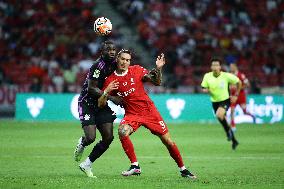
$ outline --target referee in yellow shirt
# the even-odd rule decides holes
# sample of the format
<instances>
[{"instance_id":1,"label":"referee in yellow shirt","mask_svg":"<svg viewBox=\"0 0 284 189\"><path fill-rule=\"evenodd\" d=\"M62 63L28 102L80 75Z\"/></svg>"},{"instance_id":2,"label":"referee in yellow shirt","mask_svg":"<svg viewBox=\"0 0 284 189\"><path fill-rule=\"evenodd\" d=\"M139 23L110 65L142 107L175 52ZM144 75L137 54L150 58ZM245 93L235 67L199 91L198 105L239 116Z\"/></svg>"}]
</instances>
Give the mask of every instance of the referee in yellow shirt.
<instances>
[{"instance_id":1,"label":"referee in yellow shirt","mask_svg":"<svg viewBox=\"0 0 284 189\"><path fill-rule=\"evenodd\" d=\"M232 149L235 150L238 145L239 144L234 135L226 119L226 113L228 109L230 106L230 102L235 102L240 91L241 87L241 82L238 77L230 73L224 72L221 71L221 61L218 59L212 59L211 62L211 69L212 71L205 74L202 82L201 85L203 89L203 92L209 93L211 97L212 105L215 113L219 121L222 125L226 133L228 141L232 141ZM237 91L236 96L234 96L230 97L229 92L229 85L231 84L237 84Z\"/></svg>"}]
</instances>

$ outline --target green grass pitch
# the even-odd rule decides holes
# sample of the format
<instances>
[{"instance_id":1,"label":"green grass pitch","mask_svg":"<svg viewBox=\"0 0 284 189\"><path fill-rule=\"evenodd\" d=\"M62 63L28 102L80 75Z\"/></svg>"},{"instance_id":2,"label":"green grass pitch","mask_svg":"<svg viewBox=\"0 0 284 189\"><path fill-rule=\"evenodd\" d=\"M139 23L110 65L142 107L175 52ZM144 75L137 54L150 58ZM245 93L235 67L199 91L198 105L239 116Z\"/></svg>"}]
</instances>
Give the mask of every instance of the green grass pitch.
<instances>
[{"instance_id":1,"label":"green grass pitch","mask_svg":"<svg viewBox=\"0 0 284 189\"><path fill-rule=\"evenodd\" d=\"M119 173L129 167L129 162L123 151L117 136L117 124L114 129L115 139L107 152L93 164L93 170L98 179L87 178L78 168L78 164L73 159L73 151L79 137L82 132L79 122L21 122L0 120L0 188L79 188L124 188L141 188L145 189L152 188L284 188L284 124L265 124L261 125L245 124L238 125L237 137L241 143L236 151L231 151L231 144L227 142L223 130L219 124L169 124L169 128L172 138L178 145L186 165L198 176L198 180L194 181L180 177L176 164L170 157L166 149L158 138L142 127L131 136L142 170L141 176L123 177ZM87 156L93 146L92 144L85 152L83 158ZM96 140L100 139L99 133Z\"/></svg>"}]
</instances>

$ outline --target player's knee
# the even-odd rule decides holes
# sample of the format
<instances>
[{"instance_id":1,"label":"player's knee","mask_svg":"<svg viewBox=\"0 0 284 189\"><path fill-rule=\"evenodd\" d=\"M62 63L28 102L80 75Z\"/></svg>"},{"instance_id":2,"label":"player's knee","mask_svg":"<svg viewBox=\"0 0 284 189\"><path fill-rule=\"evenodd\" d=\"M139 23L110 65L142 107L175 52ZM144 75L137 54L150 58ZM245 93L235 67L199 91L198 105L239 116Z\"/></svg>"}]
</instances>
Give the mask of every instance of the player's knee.
<instances>
[{"instance_id":1,"label":"player's knee","mask_svg":"<svg viewBox=\"0 0 284 189\"><path fill-rule=\"evenodd\" d=\"M171 140L166 140L164 144L169 148L170 147L174 145L175 143Z\"/></svg>"},{"instance_id":2,"label":"player's knee","mask_svg":"<svg viewBox=\"0 0 284 189\"><path fill-rule=\"evenodd\" d=\"M124 137L129 135L129 128L125 126L120 126L122 127L119 127L118 131L119 137Z\"/></svg>"},{"instance_id":3,"label":"player's knee","mask_svg":"<svg viewBox=\"0 0 284 189\"><path fill-rule=\"evenodd\" d=\"M225 115L222 113L221 113L217 112L216 115L218 119L222 121L223 119L224 121Z\"/></svg>"},{"instance_id":4,"label":"player's knee","mask_svg":"<svg viewBox=\"0 0 284 189\"><path fill-rule=\"evenodd\" d=\"M90 144L94 142L95 140L95 135L89 135L85 136L85 139L88 144Z\"/></svg>"},{"instance_id":5,"label":"player's knee","mask_svg":"<svg viewBox=\"0 0 284 189\"><path fill-rule=\"evenodd\" d=\"M169 147L175 144L171 139L170 137L162 136L161 139L164 145L167 145L165 146Z\"/></svg>"},{"instance_id":6,"label":"player's knee","mask_svg":"<svg viewBox=\"0 0 284 189\"><path fill-rule=\"evenodd\" d=\"M108 137L107 137L104 139L103 140L106 145L109 146L112 142L114 138L114 136L110 136Z\"/></svg>"}]
</instances>

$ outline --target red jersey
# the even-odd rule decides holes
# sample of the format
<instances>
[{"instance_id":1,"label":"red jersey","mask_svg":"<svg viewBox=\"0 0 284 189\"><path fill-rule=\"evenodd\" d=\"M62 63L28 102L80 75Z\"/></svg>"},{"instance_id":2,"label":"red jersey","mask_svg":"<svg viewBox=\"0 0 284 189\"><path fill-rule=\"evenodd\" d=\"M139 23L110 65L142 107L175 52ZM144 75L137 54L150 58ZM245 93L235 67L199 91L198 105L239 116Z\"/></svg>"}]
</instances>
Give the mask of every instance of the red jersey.
<instances>
[{"instance_id":1,"label":"red jersey","mask_svg":"<svg viewBox=\"0 0 284 189\"><path fill-rule=\"evenodd\" d=\"M123 105L126 114L144 115L149 113L149 111L151 111L153 105L154 105L152 101L147 94L144 88L143 82L142 80L143 76L147 74L148 72L146 69L140 66L136 65L132 66L129 66L128 71L125 73L121 74L117 74L116 71L112 73L109 77L107 77L105 82L104 85L103 90L108 86L110 82L116 80L119 82L119 86L117 90L112 91L111 95L117 96L121 96L123 99Z\"/></svg>"},{"instance_id":2,"label":"red jersey","mask_svg":"<svg viewBox=\"0 0 284 189\"><path fill-rule=\"evenodd\" d=\"M248 83L248 79L246 78L245 74L244 74L239 71L238 70L235 74L240 80L243 86L242 87L240 91L240 95L241 94L245 95L244 85ZM234 87L230 87L230 91L231 95L234 95L236 92L236 86L232 86Z\"/></svg>"}]
</instances>

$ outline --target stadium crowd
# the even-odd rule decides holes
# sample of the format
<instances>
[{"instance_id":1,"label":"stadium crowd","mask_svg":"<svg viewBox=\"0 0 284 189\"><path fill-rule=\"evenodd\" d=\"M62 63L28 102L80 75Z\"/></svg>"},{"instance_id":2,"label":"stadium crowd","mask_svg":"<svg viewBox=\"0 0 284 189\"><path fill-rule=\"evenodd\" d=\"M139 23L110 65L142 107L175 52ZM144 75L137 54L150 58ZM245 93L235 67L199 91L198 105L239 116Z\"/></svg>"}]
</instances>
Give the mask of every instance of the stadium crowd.
<instances>
[{"instance_id":1,"label":"stadium crowd","mask_svg":"<svg viewBox=\"0 0 284 189\"><path fill-rule=\"evenodd\" d=\"M252 82L254 87L258 84L263 87L268 86L280 86L284 84L283 62L284 56L284 2L280 0L261 0L257 1L245 0L234 0L230 1L222 0L213 1L209 0L202 0L198 1L190 0L127 0L122 3L118 0L111 0L114 6L127 18L131 18L133 23L137 28L141 37L141 41L154 53L162 51L170 58L170 66L167 64L168 72L173 77L168 81L173 81L172 85L176 87L181 86L195 86L200 84L201 75L208 70L209 61L212 56L224 57L224 61L227 65L233 62L237 63L241 71L243 71Z\"/></svg>"},{"instance_id":2,"label":"stadium crowd","mask_svg":"<svg viewBox=\"0 0 284 189\"><path fill-rule=\"evenodd\" d=\"M153 53L163 52L167 55L168 62L166 69L167 80L166 85L180 92L188 92L182 89L186 86L191 86L194 92L199 92L200 78L208 69L210 57L217 55L223 57L226 63L237 62L241 71L245 73L257 91L257 86L284 86L284 79L283 66L284 52L284 2L280 0L263 0L255 1L245 0L219 1L202 0L198 1L190 0L127 0L123 1L115 0L110 0L114 7L122 13L137 29L141 38L141 42ZM30 0L20 3L14 0L8 2L0 1L0 83L6 83L20 85L28 85L31 92L79 92L86 73L97 53L100 41L89 26L94 22L96 2L89 0L78 0L50 1ZM113 30L112 39L119 40L123 34Z\"/></svg>"},{"instance_id":3,"label":"stadium crowd","mask_svg":"<svg viewBox=\"0 0 284 189\"><path fill-rule=\"evenodd\" d=\"M97 58L98 48L102 39L98 39L95 34L92 27L96 13L94 12L96 4L92 1L82 0L47 1L35 0L31 0L20 3L16 0L12 0L8 3L0 2L0 83L4 83L29 86L30 92L79 92L81 89L81 85L85 78L88 70L92 63L92 59ZM122 36L114 30L112 34L112 39L118 39Z\"/></svg>"}]
</instances>

